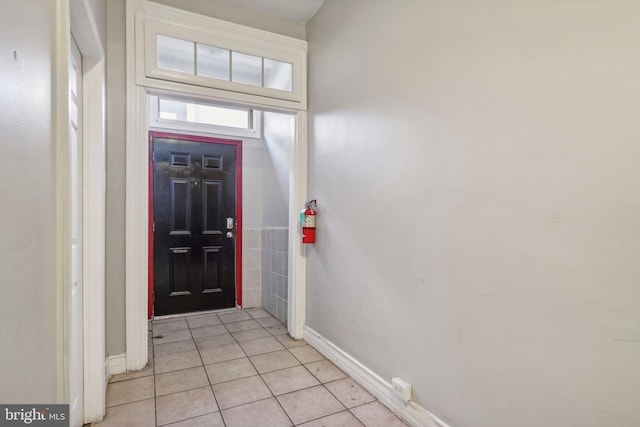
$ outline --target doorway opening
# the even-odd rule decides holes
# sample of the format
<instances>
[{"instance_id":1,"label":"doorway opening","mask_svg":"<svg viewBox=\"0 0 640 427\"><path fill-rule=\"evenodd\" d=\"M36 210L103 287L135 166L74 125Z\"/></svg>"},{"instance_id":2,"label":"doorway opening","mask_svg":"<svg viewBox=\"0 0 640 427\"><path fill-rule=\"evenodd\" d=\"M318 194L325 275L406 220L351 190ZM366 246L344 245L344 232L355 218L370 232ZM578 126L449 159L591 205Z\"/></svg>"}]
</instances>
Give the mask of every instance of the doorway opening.
<instances>
[{"instance_id":1,"label":"doorway opening","mask_svg":"<svg viewBox=\"0 0 640 427\"><path fill-rule=\"evenodd\" d=\"M163 315L229 308L242 304L242 162L242 150L241 141L175 134L150 132L150 195L149 296L149 315Z\"/></svg>"},{"instance_id":2,"label":"doorway opening","mask_svg":"<svg viewBox=\"0 0 640 427\"><path fill-rule=\"evenodd\" d=\"M142 0L127 1L126 49L127 111L126 134L126 201L125 282L126 370L139 370L148 362L147 334L148 289L149 169L149 110L149 95L181 95L197 100L253 109L257 108L277 114L287 113L294 134L286 175L289 185L286 193L289 203L285 215L287 219L287 301L286 318L288 331L293 338L302 338L305 324L306 278L306 249L296 237L296 226L299 212L307 199L307 105L306 82L307 42L169 8ZM243 307L249 307L251 298L262 302L262 285L269 285L271 289L282 290L283 286L262 280L262 247L252 255L260 254L260 263L255 265L253 275L260 274L250 290L247 272L251 252L245 243L243 253ZM261 76L259 85L233 78L233 68L237 73L239 63L233 61L234 52L250 54L257 65L254 71ZM217 52L231 55L230 73L211 74L211 54ZM246 204L248 187L245 182L243 200L244 231L256 227L254 235L261 235L269 225L262 222L252 226L247 219L247 213L254 211ZM291 88L272 84L273 73L277 68L291 83ZM181 41L178 51L164 49L168 40L162 36ZM243 160L243 181L250 175L247 171L248 161ZM177 57L182 65L176 68L169 64ZM243 155L249 152L243 137ZM277 274L266 276L280 283ZM274 304L284 308L284 301ZM227 64L216 59L216 64ZM276 254L276 261L283 256Z\"/></svg>"},{"instance_id":3,"label":"doorway opening","mask_svg":"<svg viewBox=\"0 0 640 427\"><path fill-rule=\"evenodd\" d=\"M290 173L296 136L296 116L292 114L221 105L201 100L193 102L189 99L164 95L161 99L169 101L163 106L158 97L151 95L149 99L150 160L149 173L150 216L149 231L149 318L160 315L236 307L262 307L286 324L288 320L289 270L289 213ZM204 154L198 144L213 147L219 142L237 145L236 168L236 204L238 208L235 214L212 214L210 221L217 224L216 230L206 230L207 210L203 204L209 191L225 191L216 178L195 176L203 171ZM236 121L246 111L241 127L219 126L211 112L202 110L220 108L223 114L231 108ZM232 305L221 296L229 286L235 290L235 300ZM229 271L235 271L235 286L222 284L224 273L229 281ZM231 258L224 252L235 243L235 265L229 265ZM225 168L228 159L213 162L212 166ZM202 242L203 233L209 233L210 242ZM209 180L208 186L195 183L202 179ZM202 301L195 301L193 291L200 295ZM195 238L199 247L192 246L189 240ZM174 228L170 230L166 226L171 220ZM158 211L167 218L157 218ZM215 299L226 302L214 304ZM178 104L170 105L174 98ZM167 112L167 104L173 109ZM172 300L173 307L166 306Z\"/></svg>"}]
</instances>

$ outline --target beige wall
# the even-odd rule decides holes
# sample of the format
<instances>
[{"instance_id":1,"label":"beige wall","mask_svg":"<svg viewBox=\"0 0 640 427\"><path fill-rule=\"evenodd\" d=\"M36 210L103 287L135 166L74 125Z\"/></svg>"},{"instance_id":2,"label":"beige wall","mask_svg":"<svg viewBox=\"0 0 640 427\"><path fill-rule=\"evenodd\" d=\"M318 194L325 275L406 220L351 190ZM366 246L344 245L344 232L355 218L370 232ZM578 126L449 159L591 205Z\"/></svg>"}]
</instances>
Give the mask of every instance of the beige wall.
<instances>
[{"instance_id":1,"label":"beige wall","mask_svg":"<svg viewBox=\"0 0 640 427\"><path fill-rule=\"evenodd\" d=\"M90 5L95 21L98 34L103 46L106 46L107 20L107 2L111 0L91 0ZM71 0L74 1L79 1L77 0ZM73 8L73 2L72 5Z\"/></svg>"},{"instance_id":2,"label":"beige wall","mask_svg":"<svg viewBox=\"0 0 640 427\"><path fill-rule=\"evenodd\" d=\"M288 164L294 138L293 127L294 116L280 113L264 112L262 116L262 139L243 139L243 163L242 167L243 183L243 307L260 307L264 299L265 284L263 270L271 261L266 262L265 253L269 242L265 235L267 228L288 227Z\"/></svg>"},{"instance_id":3,"label":"beige wall","mask_svg":"<svg viewBox=\"0 0 640 427\"><path fill-rule=\"evenodd\" d=\"M263 129L264 157L262 161L265 166L261 188L263 203L262 227L288 227L289 197L289 166L292 160L293 146L295 138L295 116L289 114L266 112L263 115Z\"/></svg>"},{"instance_id":4,"label":"beige wall","mask_svg":"<svg viewBox=\"0 0 640 427\"><path fill-rule=\"evenodd\" d=\"M243 226L247 228L284 227L288 226L288 163L294 138L293 127L294 116L286 114L269 112L262 112L262 135L261 139L253 138L242 138L243 163L242 167L243 179ZM226 135L219 135L219 137L237 139Z\"/></svg>"},{"instance_id":5,"label":"beige wall","mask_svg":"<svg viewBox=\"0 0 640 427\"><path fill-rule=\"evenodd\" d=\"M106 277L107 355L116 355L125 353L125 163L125 0L108 0L107 5L107 189L107 246ZM301 39L305 38L304 25L262 14L219 0L163 0L158 2L193 12Z\"/></svg>"},{"instance_id":6,"label":"beige wall","mask_svg":"<svg viewBox=\"0 0 640 427\"><path fill-rule=\"evenodd\" d=\"M203 15L212 17L247 26L288 36L304 40L306 36L305 24L291 21L278 17L257 12L234 3L223 0L151 0L158 3L178 8Z\"/></svg>"},{"instance_id":7,"label":"beige wall","mask_svg":"<svg viewBox=\"0 0 640 427\"><path fill-rule=\"evenodd\" d=\"M2 203L0 210L0 267L3 295L0 299L0 310L3 320L0 330L0 340L3 349L0 353L0 401L4 403L56 402L57 335L55 261L55 190L52 102L52 54L54 35L55 12L52 1L44 0L29 0L15 3L0 13L0 64L2 75L0 82L0 144L3 154L0 158L0 196ZM11 52L15 49L17 53L16 60Z\"/></svg>"},{"instance_id":8,"label":"beige wall","mask_svg":"<svg viewBox=\"0 0 640 427\"><path fill-rule=\"evenodd\" d=\"M125 71L125 0L107 0L107 98L106 107L107 111L106 146L107 160L106 227L106 355L118 355L125 352L125 136L126 132L125 89L126 84Z\"/></svg>"},{"instance_id":9,"label":"beige wall","mask_svg":"<svg viewBox=\"0 0 640 427\"><path fill-rule=\"evenodd\" d=\"M640 426L640 272L637 259L640 252L640 167L640 58L638 51L640 9L634 1L438 1L328 0L306 27L310 50L310 196L319 199L318 242L308 254L307 324L386 379L399 375L415 387L415 401L456 427L540 426Z\"/></svg>"},{"instance_id":10,"label":"beige wall","mask_svg":"<svg viewBox=\"0 0 640 427\"><path fill-rule=\"evenodd\" d=\"M54 2L47 0L24 0L5 8L0 16L0 67L2 74L0 81L0 144L3 154L0 158L0 225L0 270L3 293L0 304L3 321L0 333L2 348L0 352L0 403L57 403L62 385L58 384L59 374L57 370L61 363L62 339L57 330L60 299L56 291L56 184L54 130L53 93L56 29L56 11ZM103 12L105 5L103 0L94 0L90 3L99 33L103 35L106 27Z\"/></svg>"}]
</instances>

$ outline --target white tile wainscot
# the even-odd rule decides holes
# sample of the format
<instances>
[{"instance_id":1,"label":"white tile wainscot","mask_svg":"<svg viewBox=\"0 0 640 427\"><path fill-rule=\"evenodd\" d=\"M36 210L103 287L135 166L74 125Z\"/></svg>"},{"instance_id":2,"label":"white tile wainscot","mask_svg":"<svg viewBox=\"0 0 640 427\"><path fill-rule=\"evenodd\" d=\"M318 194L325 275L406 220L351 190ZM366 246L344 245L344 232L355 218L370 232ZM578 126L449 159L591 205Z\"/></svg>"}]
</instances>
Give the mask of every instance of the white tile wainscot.
<instances>
[{"instance_id":1,"label":"white tile wainscot","mask_svg":"<svg viewBox=\"0 0 640 427\"><path fill-rule=\"evenodd\" d=\"M287 275L288 267L288 229L285 227L269 227L262 230L262 307L284 323L287 324L288 277Z\"/></svg>"},{"instance_id":2,"label":"white tile wainscot","mask_svg":"<svg viewBox=\"0 0 640 427\"><path fill-rule=\"evenodd\" d=\"M262 229L258 228L247 228L243 230L243 252L242 256L243 260L242 270L243 292L243 307L248 308L257 307L261 306L262 299L261 295L262 291Z\"/></svg>"}]
</instances>

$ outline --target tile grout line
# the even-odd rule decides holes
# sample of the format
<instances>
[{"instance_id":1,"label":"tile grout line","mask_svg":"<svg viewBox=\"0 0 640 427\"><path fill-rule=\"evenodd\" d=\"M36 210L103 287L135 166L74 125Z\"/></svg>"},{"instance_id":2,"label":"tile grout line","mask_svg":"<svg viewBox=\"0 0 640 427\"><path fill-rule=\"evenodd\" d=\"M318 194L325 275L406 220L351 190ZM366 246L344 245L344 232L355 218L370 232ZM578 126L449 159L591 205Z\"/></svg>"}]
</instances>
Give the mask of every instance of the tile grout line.
<instances>
[{"instance_id":1,"label":"tile grout line","mask_svg":"<svg viewBox=\"0 0 640 427\"><path fill-rule=\"evenodd\" d=\"M315 418L304 422L309 422L340 413L346 411L350 413L357 419L360 424L364 426L364 423L350 410L373 402L368 402L349 408L344 404L342 402L326 385L327 384L339 381L346 379L352 379L349 375L345 373L346 377L337 379L331 381L323 382L313 374L306 364L301 362L301 364L320 384L332 396L342 405L344 409L334 413L325 415L321 417ZM323 356L321 360L307 362L308 364L317 362L325 360L329 360ZM294 358L298 359L290 350L292 349L286 348L292 354ZM379 400L374 398L374 402ZM335 366L332 361L328 361L330 362ZM299 348L303 346L298 347L292 347L295 348ZM314 348L307 343L311 348Z\"/></svg>"},{"instance_id":2,"label":"tile grout line","mask_svg":"<svg viewBox=\"0 0 640 427\"><path fill-rule=\"evenodd\" d=\"M282 326L282 322L278 325L271 325L265 326L259 323L255 317L248 313L251 319L238 320L233 322L225 322L219 319L222 324L234 341L233 344L237 344L244 356L239 358L229 359L230 360L236 360L246 358L255 370L257 375L272 395L266 398L257 400L239 405L231 406L223 410L225 410L269 399L274 399L292 424L295 425L293 421L278 399L279 396L283 396L307 389L309 388L321 386L343 407L338 411L305 421L308 422L316 420L324 417L329 416L346 411L352 412L348 408L326 387L324 383L317 378L303 362L292 352L290 348L286 347L277 337L284 334L275 335L267 328ZM266 382L263 376L267 374L292 368L293 367L288 367L277 369L262 373L260 373L251 358L253 356L258 356L281 351L285 350L298 362L298 366L302 366L314 379L318 381L318 384L291 391L292 392L283 393L277 396L275 394ZM281 349L259 353L250 356L242 346L240 341L232 334L249 330L258 330L260 329L264 330L270 335L268 336L255 338L248 340L244 340L241 342L247 342L269 338L275 338L276 340L283 348ZM228 361L229 360L224 360L207 365L202 358L201 349L198 347L196 339L193 335L191 326L186 321L188 329L196 348L206 375L220 414L224 423L224 416L222 413L223 409L219 405L213 389L213 384L206 369L207 366ZM227 326L229 324L245 321L252 320L260 325L260 327L232 332ZM193 367L189 368L185 368L172 371L164 372L163 373L175 372L187 369L193 369ZM308 363L312 363L324 360L327 358L322 357L322 359L309 361ZM222 384L237 380L237 379L225 381L216 384ZM198 326L197 328L211 326L218 326L215 324L211 325ZM326 383L328 383L345 379L341 378ZM154 378L155 376L155 359L154 361ZM270 315L262 318L274 317ZM221 334L215 334L210 336L223 335ZM197 338L208 338L206 336ZM303 346L300 346L291 348L299 348ZM168 394L168 395L178 393L178 392ZM189 352L193 350L185 350Z\"/></svg>"},{"instance_id":3,"label":"tile grout line","mask_svg":"<svg viewBox=\"0 0 640 427\"><path fill-rule=\"evenodd\" d=\"M333 396L344 409L342 409L336 412L328 414L315 418L306 421L302 424L316 420L342 412L345 410L350 410L326 387L324 383L313 374L306 365L299 360L294 354L290 352L290 349L287 349L292 355L296 360L300 361L301 365L307 370L308 373L318 381L320 386L321 386L332 396ZM323 360L327 360L323 355L323 359L317 360L319 361ZM316 386L307 387L303 389L314 387L318 387ZM313 363L318 361L312 361L307 363ZM299 346L294 348L300 348ZM285 393L288 394L290 393Z\"/></svg>"},{"instance_id":4,"label":"tile grout line","mask_svg":"<svg viewBox=\"0 0 640 427\"><path fill-rule=\"evenodd\" d=\"M222 416L222 411L219 405L217 398L213 389L213 386L209 377L209 375L205 367L204 361L201 354L191 330L191 327L185 319L189 328L189 331L191 335L199 357L202 364L203 369L208 381L209 385L209 389L211 390L217 409L218 410L214 412L220 412L220 417L223 421L223 425L227 426ZM217 314L215 314L216 317L220 322L221 320ZM214 326L213 324L208 326ZM194 418L196 417L191 417ZM183 421L185 420L180 420Z\"/></svg>"},{"instance_id":5,"label":"tile grout line","mask_svg":"<svg viewBox=\"0 0 640 427\"><path fill-rule=\"evenodd\" d=\"M149 347L149 354L152 365L151 374L153 378L154 422L156 427L158 426L158 410L157 401L158 397L156 376L191 369L202 367L204 369L208 385L188 389L192 390L206 387L208 386L213 395L217 410L175 421L165 426L169 426L189 420L208 415L218 412L224 425L227 424L225 420L216 395L213 389L214 386L208 372L207 367L232 360L247 359L264 385L272 396L229 407L224 409L227 410L237 408L241 406L263 401L270 399L275 399L281 409L285 414L292 425L295 425L291 417L282 405L279 399L281 396L285 396L315 387L321 386L340 404L341 408L337 411L304 421L302 424L315 421L323 418L346 412L355 418L360 425L364 426L364 422L354 413L355 409L375 403L380 404L379 400L365 390L374 400L362 403L348 408L341 400L327 385L346 380L350 380L355 382L352 377L343 372L346 377L332 379L329 381L324 382L312 372L312 368L306 365L324 361L332 362L320 354L321 359L308 361L306 364L291 350L300 348L306 345L313 349L314 348L303 340L303 345L289 347L282 341L278 337L288 334L275 334L268 328L276 328L280 333L283 323L279 321L278 325L263 326L258 320L270 317L277 319L269 313L260 318L254 317L249 310L243 311L249 315L249 319L234 320L233 322L224 322L218 314L212 313L220 323L212 325L207 325L192 327L189 323L186 317L179 317L172 319L177 321L182 320L187 324L187 329L176 329L175 331L189 330L190 340L179 340L160 344L160 345L183 341L192 341L200 359L201 365L194 367L188 367L160 373L156 371L157 367L155 359L155 353L156 349L153 342L154 330L154 321L151 321L150 340L152 341ZM233 341L228 344L235 344L240 348L241 353L245 356L206 364L205 365L201 351L193 334L193 329L210 327L218 325L222 325L227 332L231 337ZM306 372L319 383L287 392L276 396L273 390L266 381L264 376L289 369L295 368L298 366L302 366ZM251 358L283 351L284 348L297 363L297 365L271 370L263 373L259 372L255 364ZM250 356L242 345L242 343L250 343L251 341L264 340L269 338L275 338L278 343L283 349L273 350L254 354ZM251 320L257 323L259 327L232 332L227 326L236 323ZM241 341L233 334L254 330L264 330L269 335L246 339ZM114 408L146 400L147 399L138 399L111 406L108 408ZM145 379L148 375L117 381L109 384L124 383L128 381ZM255 375L248 376L220 382L214 385L223 384L241 379L250 377ZM194 350L183 350L170 353L160 355L161 356L184 353ZM189 390L181 390L170 393L162 396L168 396L184 392ZM199 337L199 339L204 339L223 334L215 334L209 336ZM392 413L392 415L404 424L404 421ZM213 348L225 345L227 344L214 344ZM266 323L273 323L270 319ZM361 386L356 382L357 386Z\"/></svg>"},{"instance_id":6,"label":"tile grout line","mask_svg":"<svg viewBox=\"0 0 640 427\"><path fill-rule=\"evenodd\" d=\"M288 413L283 406L271 388L265 380L262 375L257 368L249 356L247 354L247 358L252 365L267 388L271 393L273 398L278 405L282 410L285 415L289 420L294 427L295 424ZM262 328L266 330L266 328L261 325ZM288 369L287 367L282 369ZM269 372L275 372L274 370ZM267 330L268 334L270 332ZM260 322L255 321L258 323ZM272 336L274 335L269 335ZM280 351L282 350L277 350ZM243 350L244 353L244 349Z\"/></svg>"},{"instance_id":7,"label":"tile grout line","mask_svg":"<svg viewBox=\"0 0 640 427\"><path fill-rule=\"evenodd\" d=\"M152 342L151 349L152 355L151 353L152 360L153 370L152 368L153 374L153 385L154 383L153 392L154 390L153 396L154 402L153 400L154 406L154 425L157 427L158 423L157 399L156 380L156 372L155 353L155 349L153 343L154 335L155 333L153 320L150 326L152 326L151 337Z\"/></svg>"},{"instance_id":8,"label":"tile grout line","mask_svg":"<svg viewBox=\"0 0 640 427\"><path fill-rule=\"evenodd\" d=\"M314 385L302 388L278 395L276 395L266 381L264 380L263 375L288 369L291 369L292 367L283 368L262 373L259 372L248 354L247 357L254 367L263 381L271 392L274 398L294 426L296 425L293 421L288 413L282 405L278 397L295 393L307 389L320 386L324 388L331 396L333 396L342 407L339 411L332 413L323 415L323 416L307 420L302 424L309 422L328 416L330 416L345 411L349 411L349 409L327 388L323 382L319 380L299 358L295 354L291 352L291 348L286 347L276 338L276 339L284 348L299 364L298 366L301 366L319 383ZM260 353L254 356L271 353L283 350L277 350L270 352ZM280 325L262 326L263 329L267 330L267 327L278 326ZM317 361L326 360L327 359L323 357ZM318 362L316 361L311 361L307 363ZM272 337L276 337L272 333ZM300 347L292 347L296 349ZM241 347L244 353L244 348ZM337 381L342 379L338 379Z\"/></svg>"},{"instance_id":9,"label":"tile grout line","mask_svg":"<svg viewBox=\"0 0 640 427\"><path fill-rule=\"evenodd\" d=\"M327 391L343 406L347 412L354 416L361 425L364 426L364 424L352 411L352 409L368 404L373 402L368 402L355 406L351 408L346 407L342 402L326 385L327 384L339 381L346 379L351 379L355 382L349 375L345 373L346 377L337 379L331 381L323 382L313 374L309 368L304 364L303 365L308 372L316 378ZM338 367L325 357L323 355L323 359L318 360L320 361L327 360L335 366ZM374 399L373 403L379 401L373 395ZM336 414L344 411L340 411L333 414L329 414L328 416ZM307 363L314 363L319 361L312 361ZM312 419L307 422L312 421ZM323 417L319 417L318 419Z\"/></svg>"},{"instance_id":10,"label":"tile grout line","mask_svg":"<svg viewBox=\"0 0 640 427\"><path fill-rule=\"evenodd\" d=\"M207 386L197 387L186 390L178 391L171 393L166 394L160 397L168 396L191 390L202 388L209 387L212 392L217 409L216 411L210 412L206 414L202 414L194 417L190 417L182 420L175 421L173 424L189 419L195 418L217 412L220 412L220 409L217 400L213 391L211 382L206 371L204 362L201 355L199 350L195 342L195 338L187 321L185 317L181 318L176 318L171 320L184 319L187 324L187 329L191 337L190 341L194 342L195 347L201 362L201 365L204 369L208 384ZM198 368L199 366L185 368L164 372L157 375L160 375L190 369ZM195 350L180 351L182 352L168 353L169 354L177 354ZM212 325L198 326L199 327L216 326L216 324ZM156 364L154 359L154 378L155 376L155 368ZM157 425L157 410L156 412L156 427ZM180 340L183 341L189 341L189 340ZM216 318L218 317L216 314Z\"/></svg>"},{"instance_id":11,"label":"tile grout line","mask_svg":"<svg viewBox=\"0 0 640 427\"><path fill-rule=\"evenodd\" d=\"M170 427L179 423L184 423L182 422L202 417L203 417L207 415L214 414L220 411L215 411L195 416L176 421L169 424L165 424L159 427Z\"/></svg>"},{"instance_id":12,"label":"tile grout line","mask_svg":"<svg viewBox=\"0 0 640 427\"><path fill-rule=\"evenodd\" d=\"M228 344L238 344L244 355L244 356L231 359L223 360L213 363L205 364L200 353L199 349L197 350L199 355L202 362L202 366L206 369L207 366L215 365L215 364L228 362L233 360L246 359L248 360L256 371L256 375L251 375L248 377L255 376L260 376L263 381L264 381L263 375L282 371L293 368L291 366L287 367L278 369L271 370L266 372L260 373L251 359L251 357L260 356L281 351L287 350L292 357L298 362L298 366L302 366L312 377L318 381L318 384L313 385L289 392L280 394L279 396L283 396L287 394L313 387L316 387L320 385L324 386L324 383L317 378L309 369L306 365L291 352L289 348L284 347L281 349L266 352L262 353L258 353L251 355L247 354L240 341L237 341L237 338L233 337L236 342ZM158 373L157 375L161 375L191 369L198 368L198 366L193 367L189 367L185 368L177 369L170 371ZM235 381L243 378L238 378L217 383L213 384L207 373L207 377L211 386L220 384L224 384L230 382ZM269 336L242 341L242 342L246 342L255 341L261 339L270 338L274 338L273 336ZM318 360L314 360L306 363L313 363L322 361L327 359L323 358ZM331 381L327 381L327 383L336 382L344 379L349 377L341 378ZM277 397L273 392L265 380L265 383L273 395L273 397ZM168 396L173 394L182 393L179 391L171 393L162 396ZM170 353L173 354L178 354L182 352ZM193 350L188 350L184 352L195 351ZM299 348L304 346L294 347L292 348ZM331 391L327 389L332 395ZM215 326L214 324L209 326ZM261 329L265 329L263 326ZM207 338L206 336L201 338ZM224 345L229 345L227 344L221 344ZM154 365L155 368L155 362Z\"/></svg>"},{"instance_id":13,"label":"tile grout line","mask_svg":"<svg viewBox=\"0 0 640 427\"><path fill-rule=\"evenodd\" d=\"M282 349L260 353L255 354L250 356L246 354L246 353L238 341L237 343L219 344L221 345L238 344L243 352L244 356L239 357L235 357L231 359L228 359L206 364L205 365L203 361L203 367L205 367L213 365L230 361L235 360L246 358L251 361L251 357L255 357L277 352L287 350L286 347ZM187 367L159 373L152 375L162 375L192 369L200 367L198 366L191 367ZM177 354L195 351L199 354L201 361L202 359L199 348L195 350L189 350L180 352L172 353L169 354ZM291 368L292 367L286 367L264 372L264 374L273 372L277 372L283 370ZM221 384L235 380L225 380L215 384ZM300 365L305 365L294 356L293 356ZM262 375L256 368L257 375ZM174 392L166 394L169 395L174 394L179 392ZM247 342L251 340L249 340L242 342ZM315 361L308 363L313 363L317 361ZM122 381L128 381L127 379ZM263 338L268 338L267 336ZM155 363L154 366L155 369Z\"/></svg>"},{"instance_id":14,"label":"tile grout line","mask_svg":"<svg viewBox=\"0 0 640 427\"><path fill-rule=\"evenodd\" d=\"M153 397L149 398L136 399L120 403L116 405L107 406L106 401L106 395L105 398L105 416L103 420L106 419L106 413L107 409L117 408L125 405L144 401L153 398L154 400L154 415L155 413L155 364L153 364L152 374L138 377L124 379L118 381L114 381L108 380L107 387L114 384L118 384L136 380L144 379L150 376L153 376L153 391L154 389ZM151 332L151 335L153 335L153 330L147 332Z\"/></svg>"},{"instance_id":15,"label":"tile grout line","mask_svg":"<svg viewBox=\"0 0 640 427\"><path fill-rule=\"evenodd\" d=\"M263 373L258 372L258 371L250 357L259 356L284 350L276 350L271 352L259 353L252 356L248 356L242 347L241 348L245 356L221 361L210 364L204 364L198 350L198 354L206 373L210 388L214 385L223 384L230 382L235 381L242 378L238 378L230 380L222 381L215 384L211 383L211 379L210 379L206 370L206 367L215 364L227 362L232 360L247 359L252 365L256 371L256 375L251 375L243 378L247 378L253 376L260 376L262 380L273 395L272 397L277 399L277 397L282 396L312 387L316 387L320 385L324 386L324 383L317 378L309 369L309 368L292 354L294 358L298 363L298 365L290 367L281 368L273 370L268 371ZM303 366L307 372L309 372L319 383L314 385L305 387L285 393L279 394L281 395L276 395L266 382L263 377L265 374L269 374L285 370L290 369L297 366ZM154 377L154 399L161 397L169 396L181 393L188 390L175 391L170 393L164 394L161 396L157 396L157 390L155 386L155 376L162 375L197 368L201 366L183 368L165 372L155 373L155 359L154 361L153 368L154 372L152 375L148 375ZM141 401L147 399L140 399L128 402L127 402L112 406L113 407L124 405L129 403L133 403ZM346 377L344 378L340 378L335 380L329 381L327 383L339 381L350 377ZM208 387L206 386L203 386L190 389L191 390ZM242 405L237 405L224 409L229 409L234 408ZM129 381L131 380L124 380L118 382ZM318 361L307 362L310 363L314 363ZM327 360L326 359L322 359L317 361ZM255 401L265 400L264 399L260 399ZM179 354L179 352L171 354ZM140 378L135 378L132 380L139 379ZM331 391L327 389L332 395ZM217 397L216 399L216 405L217 403ZM187 350L190 351L195 351L193 350ZM215 392L214 395L215 398Z\"/></svg>"},{"instance_id":16,"label":"tile grout line","mask_svg":"<svg viewBox=\"0 0 640 427\"><path fill-rule=\"evenodd\" d=\"M223 324L225 328L231 336L240 349L243 354L245 354L246 358L248 359L250 363L252 363L250 359L246 353L233 334L228 328L224 322L223 323ZM225 416L224 416L222 408L219 408L220 410L221 417L226 427L226 425ZM252 317L249 312L249 315L252 319ZM257 373L257 370L254 365L254 370L255 368ZM231 408L225 408L225 410L229 409ZM213 389L213 383L212 385L212 391ZM233 360L237 360L235 359L230 359ZM215 391L214 394L215 396ZM242 405L237 405L240 406Z\"/></svg>"},{"instance_id":17,"label":"tile grout line","mask_svg":"<svg viewBox=\"0 0 640 427\"><path fill-rule=\"evenodd\" d=\"M369 404L380 401L372 395L365 389L364 390L375 399L371 402L367 402L357 405L350 408L343 404L339 397L328 388L326 384L332 383L340 381L347 379L351 379L357 385L362 388L352 377L345 373L346 377L337 379L331 381L323 382L314 375L307 366L303 362L302 366L304 366L310 374L314 376L327 391L346 409L332 414L326 415L327 416L333 415L346 410L348 412L356 418L360 424L364 426L364 424L356 414L351 410ZM323 356L321 360L308 362L309 364L324 360L327 360L333 364L330 360ZM313 420L319 419L324 417L320 417ZM305 421L306 423L314 420Z\"/></svg>"}]
</instances>

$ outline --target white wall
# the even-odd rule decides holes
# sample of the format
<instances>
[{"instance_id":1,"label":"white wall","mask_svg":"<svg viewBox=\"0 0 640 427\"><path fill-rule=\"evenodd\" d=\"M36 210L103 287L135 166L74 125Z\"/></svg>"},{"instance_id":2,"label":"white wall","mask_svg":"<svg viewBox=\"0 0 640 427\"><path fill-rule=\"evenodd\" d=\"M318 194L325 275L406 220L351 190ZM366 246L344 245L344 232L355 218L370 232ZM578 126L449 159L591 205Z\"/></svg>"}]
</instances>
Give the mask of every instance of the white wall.
<instances>
[{"instance_id":1,"label":"white wall","mask_svg":"<svg viewBox=\"0 0 640 427\"><path fill-rule=\"evenodd\" d=\"M289 173L290 165L293 160L293 150L295 139L295 115L265 111L263 125L264 143L265 147L263 185L262 183L263 202L262 264L261 269L261 306L285 323L287 323L288 287L288 243L289 181Z\"/></svg>"},{"instance_id":2,"label":"white wall","mask_svg":"<svg viewBox=\"0 0 640 427\"><path fill-rule=\"evenodd\" d=\"M95 21L96 26L100 40L105 44L106 40L107 28L107 4L109 0L91 0L90 5ZM74 1L83 1L81 0L71 0Z\"/></svg>"},{"instance_id":3,"label":"white wall","mask_svg":"<svg viewBox=\"0 0 640 427\"><path fill-rule=\"evenodd\" d=\"M263 194L263 227L288 227L289 183L289 165L292 160L293 146L295 138L295 115L271 112L265 112L263 116L264 166L265 164L262 190Z\"/></svg>"},{"instance_id":4,"label":"white wall","mask_svg":"<svg viewBox=\"0 0 640 427\"><path fill-rule=\"evenodd\" d=\"M0 399L1 403L56 402L57 381L55 248L54 148L52 130L52 56L55 12L53 2L46 0L25 0L4 8L0 18L0 67L2 74L0 81L0 144L3 154L0 158L0 228L0 270L3 296L0 300L0 310L3 320L0 330L0 340L3 349L0 353ZM15 48L17 59L12 56Z\"/></svg>"},{"instance_id":5,"label":"white wall","mask_svg":"<svg viewBox=\"0 0 640 427\"><path fill-rule=\"evenodd\" d=\"M287 114L268 112L264 112L262 118L263 136L259 139L245 138L242 145L243 155L243 224L245 228L288 227L288 222L289 163L292 152L294 137L294 122L295 116ZM229 136L220 135L221 138L234 138Z\"/></svg>"},{"instance_id":6,"label":"white wall","mask_svg":"<svg viewBox=\"0 0 640 427\"><path fill-rule=\"evenodd\" d=\"M243 154L242 161L243 187L243 228L261 228L263 225L263 209L262 186L265 165L264 164L265 148L263 139L243 138L242 150ZM230 136L224 136L226 139Z\"/></svg>"},{"instance_id":7,"label":"white wall","mask_svg":"<svg viewBox=\"0 0 640 427\"><path fill-rule=\"evenodd\" d=\"M415 386L415 401L456 427L536 426L640 426L640 272L637 259L640 252L640 167L640 57L638 53L640 10L637 3L623 0L597 1L476 2L328 0L307 26L310 54L310 195L319 200L318 242L308 253L307 324L385 378L400 376Z\"/></svg>"},{"instance_id":8,"label":"white wall","mask_svg":"<svg viewBox=\"0 0 640 427\"><path fill-rule=\"evenodd\" d=\"M243 307L260 307L273 308L270 297L265 300L265 293L270 296L275 293L275 288L272 284L271 270L276 267L279 274L286 274L286 267L272 262L271 235L282 233L282 243L284 244L285 229L288 225L288 182L289 162L292 152L294 135L293 130L294 116L280 113L264 112L262 116L263 138L259 140L245 139L243 145ZM284 320L284 299L280 305L279 317ZM285 248L278 246L280 252L286 252ZM279 288L281 295L283 289Z\"/></svg>"},{"instance_id":9,"label":"white wall","mask_svg":"<svg viewBox=\"0 0 640 427\"><path fill-rule=\"evenodd\" d=\"M263 204L262 193L263 171L266 166L263 163L265 147L263 139L242 138L242 240L243 244L242 253L242 291L243 307L260 307L261 294L259 275L260 263L260 241L258 237L262 226ZM219 137L229 139L239 139L220 134Z\"/></svg>"},{"instance_id":10,"label":"white wall","mask_svg":"<svg viewBox=\"0 0 640 427\"><path fill-rule=\"evenodd\" d=\"M56 294L56 184L53 97L54 91L55 47L57 32L55 2L47 0L25 0L4 8L0 18L0 67L2 74L0 81L0 144L3 154L0 158L0 258L0 271L3 294L0 303L3 322L0 332L1 347L0 356L0 403L54 403L59 401L63 389L57 369L62 364L63 338L59 333L62 296ZM90 5L98 32L103 36L106 25L103 18L104 0L93 0ZM82 45L85 40L79 35L78 43Z\"/></svg>"}]
</instances>

